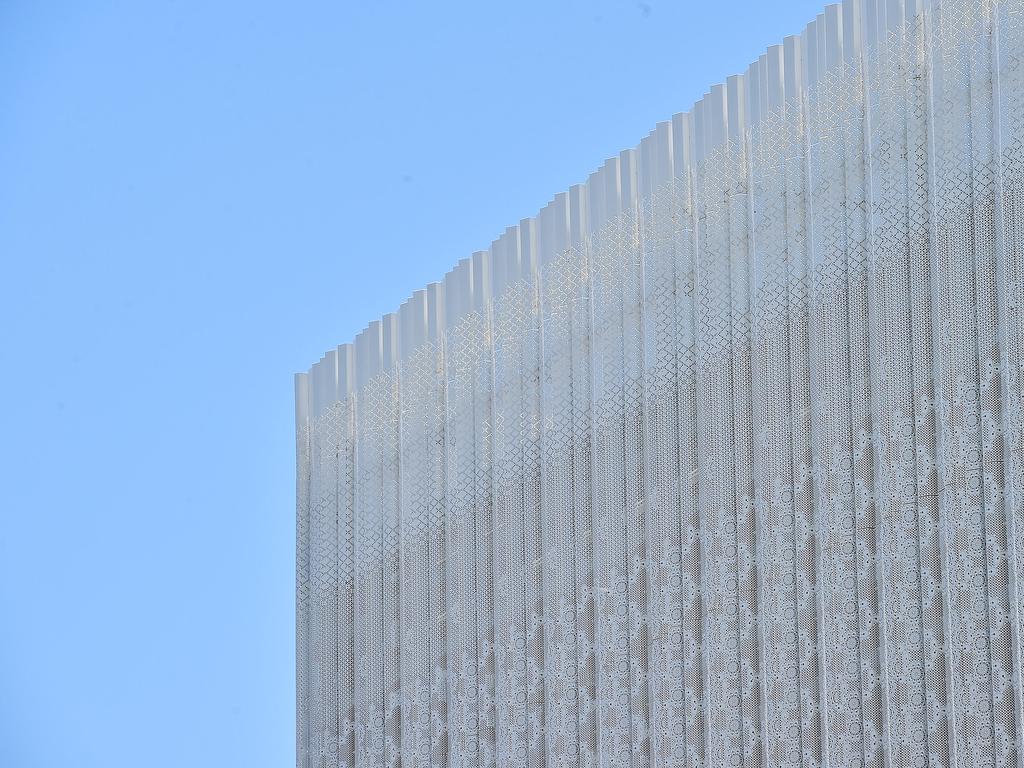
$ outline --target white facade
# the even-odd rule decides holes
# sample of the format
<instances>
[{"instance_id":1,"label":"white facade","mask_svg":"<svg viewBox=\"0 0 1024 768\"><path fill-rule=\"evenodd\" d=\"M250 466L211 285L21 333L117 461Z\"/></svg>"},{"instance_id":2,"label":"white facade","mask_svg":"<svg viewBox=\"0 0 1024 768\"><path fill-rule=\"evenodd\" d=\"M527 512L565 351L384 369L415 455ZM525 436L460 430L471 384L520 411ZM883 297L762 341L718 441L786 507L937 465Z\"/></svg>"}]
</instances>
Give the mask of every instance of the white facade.
<instances>
[{"instance_id":1,"label":"white facade","mask_svg":"<svg viewBox=\"0 0 1024 768\"><path fill-rule=\"evenodd\" d=\"M491 244L297 377L298 464L297 657L298 766L550 766L1024 767L1020 582L1024 577L1024 0L846 0L654 132Z\"/></svg>"}]
</instances>

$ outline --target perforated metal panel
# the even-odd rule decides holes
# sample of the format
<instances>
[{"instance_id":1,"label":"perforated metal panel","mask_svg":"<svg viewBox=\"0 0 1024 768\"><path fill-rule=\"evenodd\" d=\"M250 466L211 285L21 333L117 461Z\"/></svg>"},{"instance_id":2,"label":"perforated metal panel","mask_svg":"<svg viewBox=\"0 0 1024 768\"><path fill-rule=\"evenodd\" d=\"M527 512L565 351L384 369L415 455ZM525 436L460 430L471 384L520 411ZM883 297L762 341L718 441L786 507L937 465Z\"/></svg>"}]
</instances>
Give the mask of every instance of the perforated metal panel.
<instances>
[{"instance_id":1,"label":"perforated metal panel","mask_svg":"<svg viewBox=\"0 0 1024 768\"><path fill-rule=\"evenodd\" d=\"M1024 766L1021 581L1024 571L1024 0L847 0L735 76L520 224L297 378L297 763L299 767L584 766L984 768Z\"/></svg>"}]
</instances>

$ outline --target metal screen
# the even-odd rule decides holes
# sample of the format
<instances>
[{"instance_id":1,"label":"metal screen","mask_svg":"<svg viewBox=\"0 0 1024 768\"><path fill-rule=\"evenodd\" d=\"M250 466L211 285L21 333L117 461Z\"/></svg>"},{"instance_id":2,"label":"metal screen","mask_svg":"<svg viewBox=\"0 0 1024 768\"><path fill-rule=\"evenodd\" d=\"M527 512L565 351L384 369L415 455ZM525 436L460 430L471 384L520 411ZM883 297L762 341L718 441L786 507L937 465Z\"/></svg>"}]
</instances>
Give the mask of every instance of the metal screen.
<instances>
[{"instance_id":1,"label":"metal screen","mask_svg":"<svg viewBox=\"0 0 1024 768\"><path fill-rule=\"evenodd\" d=\"M619 156L387 316L298 376L297 730L299 767L826 766L834 768L1020 768L1024 766L1020 581L1024 576L1024 208L1024 0L852 0L827 9L815 22Z\"/></svg>"}]
</instances>

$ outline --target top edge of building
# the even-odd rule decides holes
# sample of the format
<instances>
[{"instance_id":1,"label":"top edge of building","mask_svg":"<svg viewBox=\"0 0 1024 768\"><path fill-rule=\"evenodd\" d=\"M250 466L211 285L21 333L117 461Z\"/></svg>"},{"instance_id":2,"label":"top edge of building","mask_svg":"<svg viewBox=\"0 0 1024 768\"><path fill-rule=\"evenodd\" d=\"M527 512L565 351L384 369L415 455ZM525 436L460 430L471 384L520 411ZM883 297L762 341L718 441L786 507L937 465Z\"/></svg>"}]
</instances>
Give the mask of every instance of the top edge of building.
<instances>
[{"instance_id":1,"label":"top edge of building","mask_svg":"<svg viewBox=\"0 0 1024 768\"><path fill-rule=\"evenodd\" d=\"M459 261L442 279L414 292L399 309L369 323L352 341L330 350L305 373L296 374L296 405L299 418L314 416L363 387L371 379L394 368L425 343L437 341L471 312L481 311L514 283L534 278L545 265L601 230L605 225L672 180L688 178L690 171L727 143L742 141L746 133L790 104L798 104L824 76L854 64L882 39L910 24L933 4L933 0L845 0L828 6L797 35L787 36L781 44L771 46L743 72L711 87L692 108L658 124L639 144L607 160L584 181L558 194L536 215L507 228L488 248Z\"/></svg>"}]
</instances>

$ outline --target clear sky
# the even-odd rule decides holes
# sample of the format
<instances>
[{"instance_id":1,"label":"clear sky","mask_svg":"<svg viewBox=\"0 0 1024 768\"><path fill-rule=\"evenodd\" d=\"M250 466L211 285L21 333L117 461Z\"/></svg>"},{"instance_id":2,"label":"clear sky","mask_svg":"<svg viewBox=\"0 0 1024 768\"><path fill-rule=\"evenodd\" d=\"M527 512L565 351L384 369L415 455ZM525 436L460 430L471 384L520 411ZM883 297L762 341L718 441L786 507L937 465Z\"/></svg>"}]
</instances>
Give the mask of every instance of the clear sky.
<instances>
[{"instance_id":1,"label":"clear sky","mask_svg":"<svg viewBox=\"0 0 1024 768\"><path fill-rule=\"evenodd\" d=\"M294 761L294 448L292 375L476 250L653 128L815 16L821 3L808 0L520 0L516 2L122 1L0 0L0 728L0 767L167 768L288 766Z\"/></svg>"}]
</instances>

